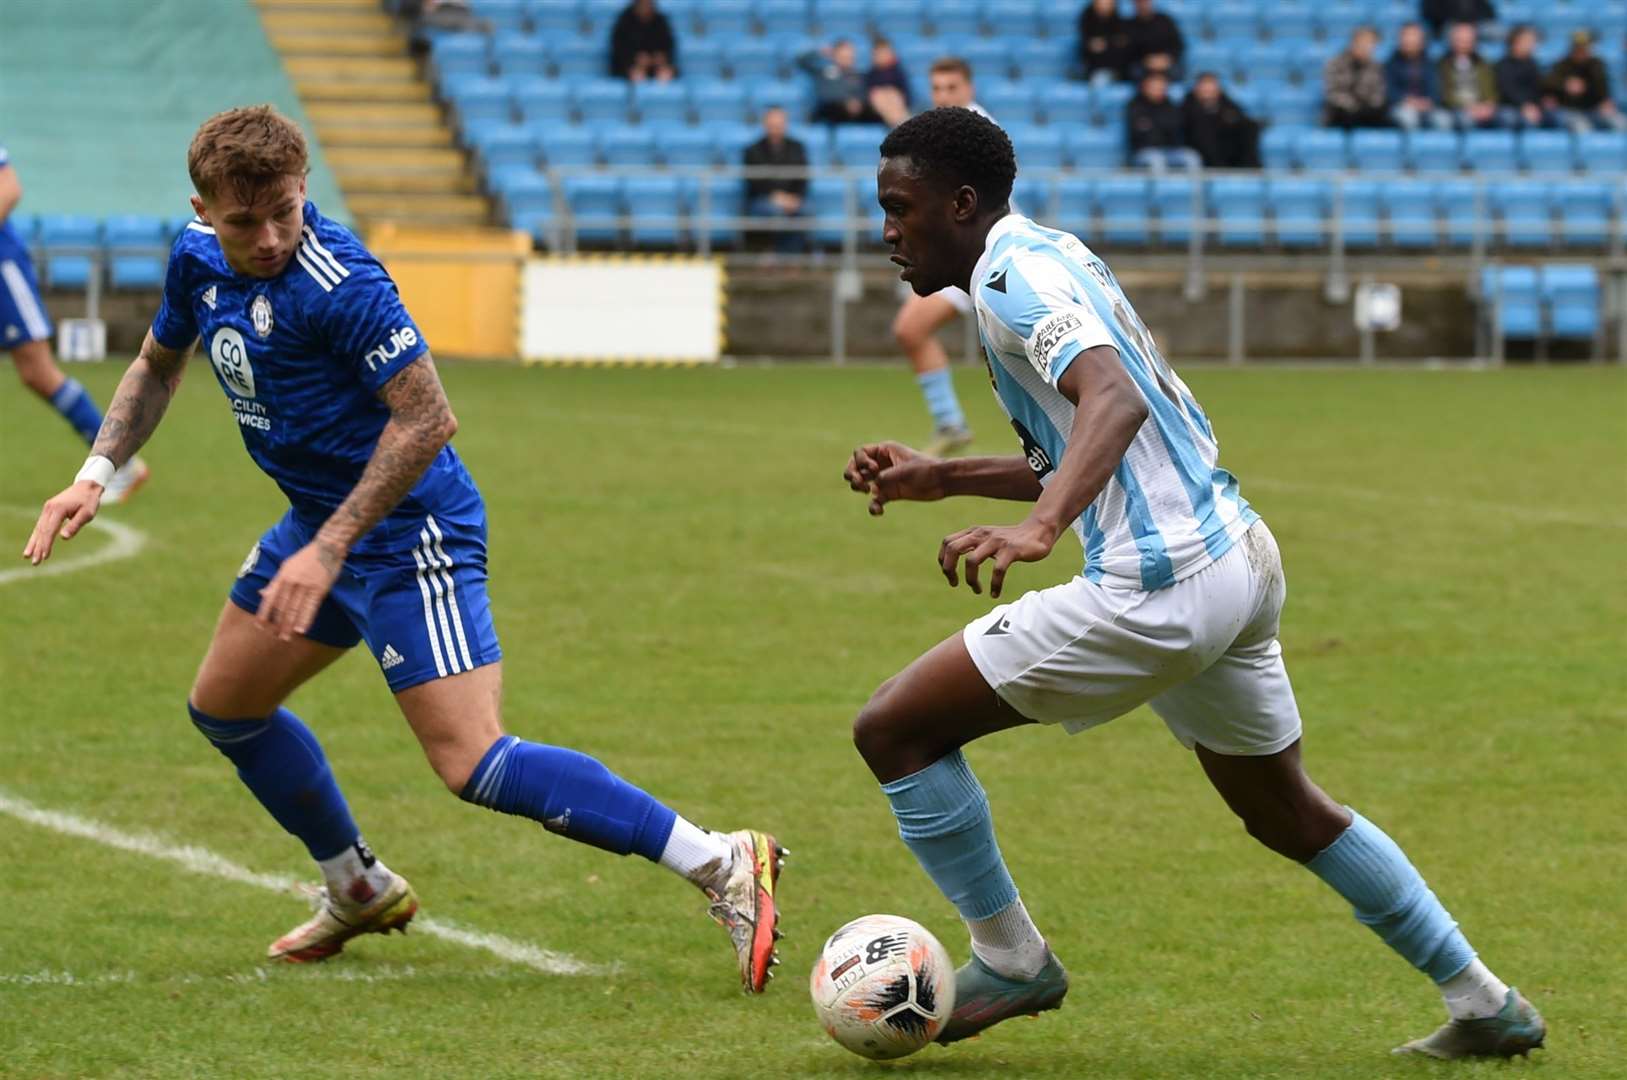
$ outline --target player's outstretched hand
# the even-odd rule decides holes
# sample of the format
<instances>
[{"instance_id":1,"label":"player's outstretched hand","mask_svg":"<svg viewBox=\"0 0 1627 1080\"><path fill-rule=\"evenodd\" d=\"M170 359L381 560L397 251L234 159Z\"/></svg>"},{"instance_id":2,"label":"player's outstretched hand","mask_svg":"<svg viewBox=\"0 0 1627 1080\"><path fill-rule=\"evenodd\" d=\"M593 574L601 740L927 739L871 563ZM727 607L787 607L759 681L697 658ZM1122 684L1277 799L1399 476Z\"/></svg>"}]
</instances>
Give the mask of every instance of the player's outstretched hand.
<instances>
[{"instance_id":1,"label":"player's outstretched hand","mask_svg":"<svg viewBox=\"0 0 1627 1080\"><path fill-rule=\"evenodd\" d=\"M895 442L862 445L855 449L844 471L844 478L853 490L870 495L869 513L874 516L883 515L885 504L892 501L936 501L946 495L939 470L941 461Z\"/></svg>"},{"instance_id":2,"label":"player's outstretched hand","mask_svg":"<svg viewBox=\"0 0 1627 1080\"><path fill-rule=\"evenodd\" d=\"M1015 562L1039 562L1050 554L1056 541L1056 532L1043 524L1030 519L1018 525L1003 527L979 526L966 529L946 537L941 544L938 559L939 565L951 588L959 584L958 567L963 557L966 581L974 593L980 594L979 567L985 561L993 560L990 596L997 599L1001 594L1007 569Z\"/></svg>"},{"instance_id":3,"label":"player's outstretched hand","mask_svg":"<svg viewBox=\"0 0 1627 1080\"><path fill-rule=\"evenodd\" d=\"M308 630L343 566L345 555L318 541L308 544L282 563L274 577L261 592L261 601L255 617L258 624L286 642Z\"/></svg>"},{"instance_id":4,"label":"player's outstretched hand","mask_svg":"<svg viewBox=\"0 0 1627 1080\"><path fill-rule=\"evenodd\" d=\"M81 480L45 502L35 527L23 551L23 557L37 566L50 556L56 537L68 541L97 515L104 488L91 480Z\"/></svg>"}]
</instances>

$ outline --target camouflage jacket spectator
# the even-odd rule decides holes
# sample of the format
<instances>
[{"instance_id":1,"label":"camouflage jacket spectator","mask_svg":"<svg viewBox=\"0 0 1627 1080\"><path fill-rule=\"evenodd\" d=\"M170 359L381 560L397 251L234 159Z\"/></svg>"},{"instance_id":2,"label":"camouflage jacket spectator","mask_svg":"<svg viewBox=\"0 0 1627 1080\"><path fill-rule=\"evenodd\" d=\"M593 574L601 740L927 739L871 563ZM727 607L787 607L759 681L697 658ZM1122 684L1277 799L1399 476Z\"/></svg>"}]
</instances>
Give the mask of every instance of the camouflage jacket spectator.
<instances>
[{"instance_id":1,"label":"camouflage jacket spectator","mask_svg":"<svg viewBox=\"0 0 1627 1080\"><path fill-rule=\"evenodd\" d=\"M1332 108L1350 112L1383 107L1387 99L1386 77L1382 65L1375 60L1359 61L1347 49L1328 60L1324 70L1325 101Z\"/></svg>"},{"instance_id":2,"label":"camouflage jacket spectator","mask_svg":"<svg viewBox=\"0 0 1627 1080\"><path fill-rule=\"evenodd\" d=\"M1496 78L1492 66L1477 54L1471 54L1467 68L1460 72L1452 55L1448 54L1440 59L1437 66L1437 72L1441 104L1450 109L1463 109L1477 103L1495 103L1497 99ZM1466 93L1466 83L1473 87Z\"/></svg>"}]
</instances>

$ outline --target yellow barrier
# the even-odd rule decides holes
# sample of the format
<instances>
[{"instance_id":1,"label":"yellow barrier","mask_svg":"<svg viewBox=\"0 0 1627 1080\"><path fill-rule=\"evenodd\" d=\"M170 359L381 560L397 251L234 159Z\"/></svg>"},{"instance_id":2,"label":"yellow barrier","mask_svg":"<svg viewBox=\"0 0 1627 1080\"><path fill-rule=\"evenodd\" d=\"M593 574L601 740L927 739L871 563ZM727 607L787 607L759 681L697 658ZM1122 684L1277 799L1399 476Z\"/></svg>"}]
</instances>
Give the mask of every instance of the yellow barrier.
<instances>
[{"instance_id":1,"label":"yellow barrier","mask_svg":"<svg viewBox=\"0 0 1627 1080\"><path fill-rule=\"evenodd\" d=\"M398 284L404 305L424 332L434 355L475 359L515 359L519 334L519 300L522 269L531 252L531 239L523 232L496 229L408 228L385 222L369 232L368 245Z\"/></svg>"}]
</instances>

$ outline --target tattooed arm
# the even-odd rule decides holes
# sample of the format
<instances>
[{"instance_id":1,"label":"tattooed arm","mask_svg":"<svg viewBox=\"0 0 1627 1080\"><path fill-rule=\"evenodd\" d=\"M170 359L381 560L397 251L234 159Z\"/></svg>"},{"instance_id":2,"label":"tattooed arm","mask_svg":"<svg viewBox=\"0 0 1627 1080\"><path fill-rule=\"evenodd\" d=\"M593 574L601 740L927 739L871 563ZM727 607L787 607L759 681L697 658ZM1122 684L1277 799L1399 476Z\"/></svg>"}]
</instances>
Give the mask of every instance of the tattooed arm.
<instances>
[{"instance_id":1,"label":"tattooed arm","mask_svg":"<svg viewBox=\"0 0 1627 1080\"><path fill-rule=\"evenodd\" d=\"M286 640L307 630L354 544L390 513L411 490L456 431L457 423L428 352L402 369L380 388L379 395L392 412L358 483L306 547L284 562L263 592L257 620Z\"/></svg>"},{"instance_id":2,"label":"tattooed arm","mask_svg":"<svg viewBox=\"0 0 1627 1080\"><path fill-rule=\"evenodd\" d=\"M115 467L122 467L152 435L180 384L191 345L183 350L171 349L158 343L149 329L140 353L122 378L93 446L92 455L108 458ZM104 487L93 479L76 480L74 484L46 502L22 554L35 566L49 558L56 538L70 539L97 515Z\"/></svg>"}]
</instances>

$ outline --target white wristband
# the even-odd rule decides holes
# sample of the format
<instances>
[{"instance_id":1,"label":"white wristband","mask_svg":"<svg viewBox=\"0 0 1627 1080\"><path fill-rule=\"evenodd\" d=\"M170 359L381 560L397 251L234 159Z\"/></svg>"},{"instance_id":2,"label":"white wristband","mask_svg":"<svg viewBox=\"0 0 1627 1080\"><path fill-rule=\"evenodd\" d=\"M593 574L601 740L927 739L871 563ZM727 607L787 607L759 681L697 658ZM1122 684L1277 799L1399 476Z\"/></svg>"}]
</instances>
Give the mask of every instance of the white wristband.
<instances>
[{"instance_id":1,"label":"white wristband","mask_svg":"<svg viewBox=\"0 0 1627 1080\"><path fill-rule=\"evenodd\" d=\"M75 477L75 483L87 480L94 482L105 489L110 483L117 470L115 465L108 457L100 455L91 455L86 461Z\"/></svg>"}]
</instances>

